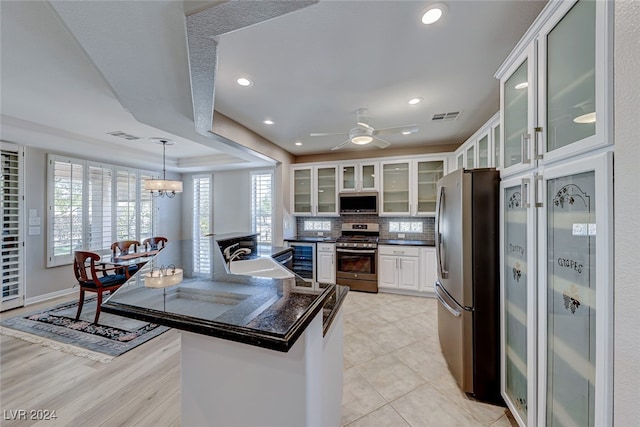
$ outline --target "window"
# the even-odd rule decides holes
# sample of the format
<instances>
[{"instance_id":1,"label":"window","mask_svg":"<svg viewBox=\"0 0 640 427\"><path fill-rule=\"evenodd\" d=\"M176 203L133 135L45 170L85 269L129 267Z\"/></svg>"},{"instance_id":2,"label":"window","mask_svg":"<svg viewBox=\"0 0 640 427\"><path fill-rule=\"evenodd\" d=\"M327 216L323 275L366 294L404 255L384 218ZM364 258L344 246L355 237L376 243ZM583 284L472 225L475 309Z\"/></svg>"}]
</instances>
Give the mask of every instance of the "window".
<instances>
[{"instance_id":1,"label":"window","mask_svg":"<svg viewBox=\"0 0 640 427\"><path fill-rule=\"evenodd\" d=\"M408 222L400 221L401 222L396 221L390 221L389 224L389 232L412 233L423 233L423 222L407 221Z\"/></svg>"},{"instance_id":2,"label":"window","mask_svg":"<svg viewBox=\"0 0 640 427\"><path fill-rule=\"evenodd\" d=\"M331 231L331 221L306 220L305 219L303 225L304 231Z\"/></svg>"},{"instance_id":3,"label":"window","mask_svg":"<svg viewBox=\"0 0 640 427\"><path fill-rule=\"evenodd\" d=\"M156 219L155 210L156 203L147 192L143 191L143 178L153 177L153 173L121 168L111 165L54 155L49 155L48 181L49 185L48 196L49 211L48 220L48 254L47 267L73 263L73 252L82 249L106 253L113 241L130 239L141 240L154 234Z\"/></svg>"},{"instance_id":4,"label":"window","mask_svg":"<svg viewBox=\"0 0 640 427\"><path fill-rule=\"evenodd\" d=\"M252 172L251 177L251 206L252 232L259 233L258 238L258 243L272 243L272 225L273 213L272 209L273 191L273 174L271 171L263 172Z\"/></svg>"},{"instance_id":5,"label":"window","mask_svg":"<svg viewBox=\"0 0 640 427\"><path fill-rule=\"evenodd\" d=\"M212 239L204 236L211 232L212 228L212 180L211 175L194 175L193 179L193 267L194 273L210 273L212 256L211 249Z\"/></svg>"}]
</instances>

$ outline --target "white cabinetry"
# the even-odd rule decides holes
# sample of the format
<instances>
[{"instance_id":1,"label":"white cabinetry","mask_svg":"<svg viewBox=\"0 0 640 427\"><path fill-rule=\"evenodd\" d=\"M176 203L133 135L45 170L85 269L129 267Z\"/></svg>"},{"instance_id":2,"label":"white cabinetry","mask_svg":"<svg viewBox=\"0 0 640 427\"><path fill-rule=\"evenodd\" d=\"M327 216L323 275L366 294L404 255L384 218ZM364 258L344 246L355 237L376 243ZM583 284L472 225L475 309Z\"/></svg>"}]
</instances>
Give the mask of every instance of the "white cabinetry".
<instances>
[{"instance_id":1,"label":"white cabinetry","mask_svg":"<svg viewBox=\"0 0 640 427\"><path fill-rule=\"evenodd\" d=\"M550 2L523 40L518 45L496 74L501 83L501 113L504 175L511 175L611 144L611 87L610 82L612 11L613 1L572 1Z\"/></svg>"},{"instance_id":2,"label":"white cabinetry","mask_svg":"<svg viewBox=\"0 0 640 427\"><path fill-rule=\"evenodd\" d=\"M378 245L379 255L379 288L394 288L412 290L418 291L420 282L420 248L416 247L395 245Z\"/></svg>"},{"instance_id":3,"label":"white cabinetry","mask_svg":"<svg viewBox=\"0 0 640 427\"><path fill-rule=\"evenodd\" d=\"M374 191L378 191L378 162L363 162L361 163L353 163L343 164L339 166L339 174L340 192L353 192Z\"/></svg>"},{"instance_id":4,"label":"white cabinetry","mask_svg":"<svg viewBox=\"0 0 640 427\"><path fill-rule=\"evenodd\" d=\"M496 153L500 154L500 141L499 137L500 121L500 113L497 113L490 119L456 150L454 154L457 168L463 168L468 169L494 167L500 169L500 163Z\"/></svg>"},{"instance_id":5,"label":"white cabinetry","mask_svg":"<svg viewBox=\"0 0 640 427\"><path fill-rule=\"evenodd\" d=\"M420 248L421 268L421 276L419 288L419 291L433 294L434 284L437 278L436 261L436 253L434 247L424 247Z\"/></svg>"},{"instance_id":6,"label":"white cabinetry","mask_svg":"<svg viewBox=\"0 0 640 427\"><path fill-rule=\"evenodd\" d=\"M613 159L611 123L610 56L612 2L580 0L574 1L550 2L495 76L501 80L502 159L501 208L501 309L502 395L520 426L553 425L612 426L612 379L613 255L612 205Z\"/></svg>"},{"instance_id":7,"label":"white cabinetry","mask_svg":"<svg viewBox=\"0 0 640 427\"><path fill-rule=\"evenodd\" d=\"M435 215L437 182L445 173L446 158L442 157L409 160L388 160L380 162L381 170L380 216L422 216Z\"/></svg>"},{"instance_id":8,"label":"white cabinetry","mask_svg":"<svg viewBox=\"0 0 640 427\"><path fill-rule=\"evenodd\" d=\"M292 167L291 172L291 184L292 182L291 202L292 210L294 215L321 216L334 216L338 215L337 166L321 165L313 166L309 165Z\"/></svg>"},{"instance_id":9,"label":"white cabinetry","mask_svg":"<svg viewBox=\"0 0 640 427\"><path fill-rule=\"evenodd\" d=\"M335 253L335 243L317 243L317 282L329 284L335 284L336 278Z\"/></svg>"}]
</instances>

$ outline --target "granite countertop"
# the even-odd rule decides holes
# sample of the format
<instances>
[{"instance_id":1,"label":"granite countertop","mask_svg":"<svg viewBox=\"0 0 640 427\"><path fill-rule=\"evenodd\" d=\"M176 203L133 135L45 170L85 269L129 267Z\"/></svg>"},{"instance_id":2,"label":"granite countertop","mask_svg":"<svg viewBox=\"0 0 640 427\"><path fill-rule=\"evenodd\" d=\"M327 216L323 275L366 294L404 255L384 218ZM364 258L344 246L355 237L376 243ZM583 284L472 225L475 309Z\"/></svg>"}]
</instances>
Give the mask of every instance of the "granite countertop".
<instances>
[{"instance_id":1,"label":"granite countertop","mask_svg":"<svg viewBox=\"0 0 640 427\"><path fill-rule=\"evenodd\" d=\"M397 239L380 239L378 243L381 245L395 245L418 246L435 246L435 240L419 240Z\"/></svg>"},{"instance_id":2,"label":"granite countertop","mask_svg":"<svg viewBox=\"0 0 640 427\"><path fill-rule=\"evenodd\" d=\"M232 274L228 273L215 236L209 240L211 260L197 271L193 269L193 240L170 241L166 247L102 304L102 311L184 330L275 350L287 352L317 314L322 310L326 329L339 309L348 290L335 284L316 291L305 289L300 291L294 287L301 278L274 279ZM183 270L183 279L179 284L163 288L153 288L145 286L145 274L165 269L170 272L174 266ZM231 237L217 237L221 240L240 237L235 234Z\"/></svg>"},{"instance_id":3,"label":"granite countertop","mask_svg":"<svg viewBox=\"0 0 640 427\"><path fill-rule=\"evenodd\" d=\"M304 236L300 237L296 237L284 239L285 241L298 242L316 242L314 243L322 242L331 243L336 242L336 238L335 237L327 236L307 236Z\"/></svg>"}]
</instances>

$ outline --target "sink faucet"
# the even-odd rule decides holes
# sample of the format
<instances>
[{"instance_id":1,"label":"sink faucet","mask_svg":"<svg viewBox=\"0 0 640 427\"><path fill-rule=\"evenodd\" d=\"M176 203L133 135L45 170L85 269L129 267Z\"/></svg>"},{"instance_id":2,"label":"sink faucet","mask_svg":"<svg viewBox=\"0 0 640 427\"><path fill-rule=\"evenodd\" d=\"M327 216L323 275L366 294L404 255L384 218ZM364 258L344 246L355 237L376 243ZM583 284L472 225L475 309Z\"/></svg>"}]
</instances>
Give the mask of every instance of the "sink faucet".
<instances>
[{"instance_id":1,"label":"sink faucet","mask_svg":"<svg viewBox=\"0 0 640 427\"><path fill-rule=\"evenodd\" d=\"M231 250L236 248L239 246L239 242L235 244L231 245L224 250L224 254L227 259L227 263L230 267L231 262L235 259L242 255L250 254L251 253L251 249L247 248L240 248L236 249L232 254Z\"/></svg>"}]
</instances>

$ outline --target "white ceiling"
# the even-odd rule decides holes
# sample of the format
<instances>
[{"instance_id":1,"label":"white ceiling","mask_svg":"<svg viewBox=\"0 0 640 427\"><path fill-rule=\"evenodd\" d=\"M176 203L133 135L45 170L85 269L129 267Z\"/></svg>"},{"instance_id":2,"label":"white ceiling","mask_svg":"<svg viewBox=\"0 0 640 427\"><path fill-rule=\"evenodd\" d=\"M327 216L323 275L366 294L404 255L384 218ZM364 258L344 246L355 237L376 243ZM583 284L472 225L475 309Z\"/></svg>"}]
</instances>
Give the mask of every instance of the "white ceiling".
<instances>
[{"instance_id":1,"label":"white ceiling","mask_svg":"<svg viewBox=\"0 0 640 427\"><path fill-rule=\"evenodd\" d=\"M323 153L348 138L344 136L310 137L311 132L348 132L355 124L355 109L368 107L372 126L379 128L418 124L421 131L408 136L396 135L385 138L396 147L412 145L461 143L499 110L499 84L493 75L546 3L529 1L446 1L448 12L442 20L431 26L422 25L420 12L432 1L325 1L267 22L219 36L215 107L221 112L295 154ZM433 114L461 111L458 120L442 123L431 123ZM243 88L234 82L241 75L249 76L254 82L253 87ZM421 96L423 100L419 105L408 105L407 100ZM268 126L261 122L271 118L276 124ZM350 149L369 149L368 145L360 148L349 143ZM304 143L300 148L293 144L297 141Z\"/></svg>"},{"instance_id":2,"label":"white ceiling","mask_svg":"<svg viewBox=\"0 0 640 427\"><path fill-rule=\"evenodd\" d=\"M544 1L447 1L449 11L442 21L430 27L420 24L419 13L428 2L416 1L325 1L276 18L218 36L218 62L215 77L215 109L296 155L327 151L347 137L308 137L310 132L347 132L355 124L355 108L368 107L375 128L417 123L421 130L414 135L386 137L394 146L461 143L498 110L499 85L493 74L542 8ZM18 142L28 137L31 145L38 145L38 134L52 134L58 151L91 153L98 158L126 152L125 161L156 166L162 150L147 138L162 137L176 141L178 145L167 148L167 169L187 171L268 165L267 160L194 131L186 31L184 13L196 13L220 2L188 2L164 1L131 1L53 2L1 2L1 84L2 139ZM431 124L432 114L461 110L460 118L452 122ZM136 142L125 141L105 133L118 130L144 138ZM238 75L247 75L255 81L251 88L241 88L234 83ZM237 0L235 11L253 7L251 1ZM425 101L410 107L406 100L419 95ZM269 127L261 122L268 117L277 123ZM294 146L295 141L303 141L303 147Z\"/></svg>"}]
</instances>

